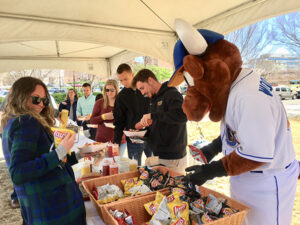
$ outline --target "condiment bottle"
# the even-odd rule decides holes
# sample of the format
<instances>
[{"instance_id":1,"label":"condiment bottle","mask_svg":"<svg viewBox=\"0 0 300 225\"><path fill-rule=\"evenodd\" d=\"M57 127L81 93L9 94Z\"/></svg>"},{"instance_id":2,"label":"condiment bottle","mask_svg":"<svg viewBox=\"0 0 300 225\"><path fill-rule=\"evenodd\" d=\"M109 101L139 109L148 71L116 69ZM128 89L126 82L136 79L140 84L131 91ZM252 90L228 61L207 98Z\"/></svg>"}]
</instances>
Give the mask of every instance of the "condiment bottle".
<instances>
[{"instance_id":1,"label":"condiment bottle","mask_svg":"<svg viewBox=\"0 0 300 225\"><path fill-rule=\"evenodd\" d=\"M110 161L108 160L104 160L102 168L103 176L106 176L110 175Z\"/></svg>"},{"instance_id":2,"label":"condiment bottle","mask_svg":"<svg viewBox=\"0 0 300 225\"><path fill-rule=\"evenodd\" d=\"M136 171L137 170L137 166L138 166L137 160L133 159L132 160L131 159L129 163L130 171Z\"/></svg>"},{"instance_id":3,"label":"condiment bottle","mask_svg":"<svg viewBox=\"0 0 300 225\"><path fill-rule=\"evenodd\" d=\"M122 160L121 160L117 162L119 167L119 173L128 172L129 172L129 161L125 161L124 159Z\"/></svg>"},{"instance_id":4,"label":"condiment bottle","mask_svg":"<svg viewBox=\"0 0 300 225\"><path fill-rule=\"evenodd\" d=\"M117 156L119 156L119 145L117 144L113 144L112 147L112 157Z\"/></svg>"},{"instance_id":5,"label":"condiment bottle","mask_svg":"<svg viewBox=\"0 0 300 225\"><path fill-rule=\"evenodd\" d=\"M112 154L113 150L113 144L112 143L108 143L107 148L107 157L113 157L113 152Z\"/></svg>"},{"instance_id":6,"label":"condiment bottle","mask_svg":"<svg viewBox=\"0 0 300 225\"><path fill-rule=\"evenodd\" d=\"M118 174L119 170L118 169L118 164L114 162L110 164L109 173L110 175L117 174Z\"/></svg>"},{"instance_id":7,"label":"condiment bottle","mask_svg":"<svg viewBox=\"0 0 300 225\"><path fill-rule=\"evenodd\" d=\"M84 160L83 165L82 163L81 174L82 176L90 173L91 172L91 168L92 162L89 160Z\"/></svg>"}]
</instances>

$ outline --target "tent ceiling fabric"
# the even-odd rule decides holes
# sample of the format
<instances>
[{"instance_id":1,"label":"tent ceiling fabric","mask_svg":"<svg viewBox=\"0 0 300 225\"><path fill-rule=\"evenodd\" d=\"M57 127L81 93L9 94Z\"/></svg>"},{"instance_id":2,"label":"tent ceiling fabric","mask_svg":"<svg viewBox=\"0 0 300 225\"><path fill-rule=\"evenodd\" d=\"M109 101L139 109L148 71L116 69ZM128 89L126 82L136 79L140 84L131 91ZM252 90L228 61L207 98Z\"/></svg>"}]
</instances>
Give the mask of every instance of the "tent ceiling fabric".
<instances>
[{"instance_id":1,"label":"tent ceiling fabric","mask_svg":"<svg viewBox=\"0 0 300 225\"><path fill-rule=\"evenodd\" d=\"M173 47L177 39L175 34L173 25L175 18L182 18L198 28L204 28L227 34L235 30L258 21L282 14L300 10L300 1L296 0L209 0L125 0L75 0L29 0L25 1L17 0L0 0L0 72L4 72L21 69L45 68L66 69L96 74L103 77L107 77L115 73L116 67L121 63L129 60L139 55L148 55L172 63L172 57Z\"/></svg>"}]
</instances>

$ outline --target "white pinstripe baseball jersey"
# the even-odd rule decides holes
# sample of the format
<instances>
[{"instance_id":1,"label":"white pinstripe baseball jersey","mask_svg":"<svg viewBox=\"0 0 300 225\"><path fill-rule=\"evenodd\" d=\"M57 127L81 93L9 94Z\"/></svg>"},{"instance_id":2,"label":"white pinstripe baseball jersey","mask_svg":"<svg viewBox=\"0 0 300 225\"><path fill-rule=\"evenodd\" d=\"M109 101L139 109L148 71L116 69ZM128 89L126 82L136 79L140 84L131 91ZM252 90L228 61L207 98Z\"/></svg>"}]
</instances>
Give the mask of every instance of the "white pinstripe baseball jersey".
<instances>
[{"instance_id":1,"label":"white pinstripe baseball jersey","mask_svg":"<svg viewBox=\"0 0 300 225\"><path fill-rule=\"evenodd\" d=\"M233 151L242 157L255 161L266 162L266 164L256 170L266 170L281 169L291 163L295 158L295 153L292 140L291 131L284 107L278 95L273 90L272 86L256 73L250 70L243 69L231 87L226 110L225 116L221 124L221 130L223 151L224 155L228 154Z\"/></svg>"}]
</instances>

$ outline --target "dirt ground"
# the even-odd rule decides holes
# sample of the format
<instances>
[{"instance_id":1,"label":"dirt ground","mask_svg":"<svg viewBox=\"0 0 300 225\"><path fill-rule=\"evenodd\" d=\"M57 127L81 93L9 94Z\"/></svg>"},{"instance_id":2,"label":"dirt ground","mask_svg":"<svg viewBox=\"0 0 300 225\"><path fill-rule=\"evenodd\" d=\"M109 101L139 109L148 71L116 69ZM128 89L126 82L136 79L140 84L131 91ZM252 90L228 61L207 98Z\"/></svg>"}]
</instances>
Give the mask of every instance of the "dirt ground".
<instances>
[{"instance_id":1,"label":"dirt ground","mask_svg":"<svg viewBox=\"0 0 300 225\"><path fill-rule=\"evenodd\" d=\"M215 178L214 180L206 182L204 186L224 194L230 197L229 186L229 177L223 177L221 178ZM296 157L300 162L300 117L295 118L291 118L289 119L291 126L294 146L296 153ZM210 141L217 137L219 133L219 123L205 122L200 123L201 130L205 138ZM293 216L291 225L300 225L300 179L298 182L296 193L296 197L294 205ZM190 143L196 140L200 133L196 122L189 122L188 127L188 139ZM215 157L221 157L221 154ZM188 161L191 162L191 160Z\"/></svg>"},{"instance_id":2,"label":"dirt ground","mask_svg":"<svg viewBox=\"0 0 300 225\"><path fill-rule=\"evenodd\" d=\"M4 161L0 161L0 225L21 225L20 209L10 209L10 195L12 192L12 184L10 180L6 165ZM218 178L211 181L206 182L205 186L212 189L229 196L229 178ZM218 136L219 132L219 123L205 122L200 123L202 133L207 140L212 140ZM297 155L297 159L300 160L300 118L291 118L290 121L291 124L294 143L295 150ZM294 204L293 218L291 224L296 225L300 225L300 179L298 183L295 203ZM189 122L188 125L188 142L190 143L196 140L200 134L197 123ZM189 165L191 165L195 162L189 156ZM222 157L220 155L216 157Z\"/></svg>"}]
</instances>

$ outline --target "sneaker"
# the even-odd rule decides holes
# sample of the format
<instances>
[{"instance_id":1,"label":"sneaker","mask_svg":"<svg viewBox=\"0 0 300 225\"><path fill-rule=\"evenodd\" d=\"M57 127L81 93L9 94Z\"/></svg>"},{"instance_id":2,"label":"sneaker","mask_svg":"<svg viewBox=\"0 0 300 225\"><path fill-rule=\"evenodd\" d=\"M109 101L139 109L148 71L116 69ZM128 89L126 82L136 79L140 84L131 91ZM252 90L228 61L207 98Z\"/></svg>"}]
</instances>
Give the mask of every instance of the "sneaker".
<instances>
[{"instance_id":1,"label":"sneaker","mask_svg":"<svg viewBox=\"0 0 300 225\"><path fill-rule=\"evenodd\" d=\"M20 207L18 199L12 199L11 202L11 206L13 209L17 208L21 208Z\"/></svg>"}]
</instances>

